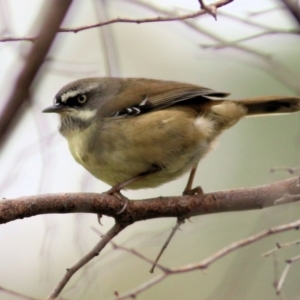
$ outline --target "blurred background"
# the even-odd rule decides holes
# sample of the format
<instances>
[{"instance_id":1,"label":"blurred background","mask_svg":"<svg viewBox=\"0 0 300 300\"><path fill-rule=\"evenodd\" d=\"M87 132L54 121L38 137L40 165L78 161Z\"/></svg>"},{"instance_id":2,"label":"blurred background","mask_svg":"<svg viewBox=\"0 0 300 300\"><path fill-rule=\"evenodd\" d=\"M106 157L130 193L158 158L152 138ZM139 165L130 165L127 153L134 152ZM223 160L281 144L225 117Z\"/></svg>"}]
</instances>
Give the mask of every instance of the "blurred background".
<instances>
[{"instance_id":1,"label":"blurred background","mask_svg":"<svg viewBox=\"0 0 300 300\"><path fill-rule=\"evenodd\" d=\"M231 94L232 99L269 95L300 95L300 43L298 26L280 1L267 0L257 1L238 0L218 9L217 22L210 14L183 21L136 24L132 23L119 23L74 33L59 33L31 89L31 98L22 107L0 152L0 197L10 199L28 195L51 193L100 192L106 191L110 187L93 177L72 159L66 142L58 132L58 116L41 114L42 109L50 105L57 91L68 82L81 78L101 76L144 77L193 83ZM0 287L37 298L45 298L65 273L66 268L72 265L98 242L99 236L92 228L105 232L113 225L113 218L103 217L101 227L93 214L76 214L64 215L52 214L15 221L0 226ZM244 119L220 137L216 149L200 163L195 182L206 192L255 186L273 182L291 176L285 171L269 172L274 167L295 167L299 165L300 135L300 114ZM289 232L269 238L231 254L212 265L206 273L200 271L171 277L140 295L138 299L198 299L203 300L238 299L300 299L299 279L300 265L294 264L287 278L281 295L277 296L273 286L274 276L278 279L285 266L284 260L300 253L296 246L280 250L274 257L262 258L262 253L273 248L276 242L285 242L298 239L299 232ZM199 261L228 244L267 228L296 220L299 216L300 204L296 203L255 211L215 214L196 217L185 223L172 241L160 262L167 267L175 267ZM113 249L109 244L104 252L76 274L62 293L63 299L113 299L114 290L122 293L134 288L160 273L149 274L150 265L128 253ZM120 17L131 19L142 19L160 16L176 16L199 11L199 3L195 0L185 1L89 0L74 1L62 25L63 28L74 28ZM31 37L36 35L45 12L45 1L0 0L0 37ZM115 239L116 243L135 249L153 260L175 223L176 219L162 219L136 223L128 228ZM32 43L28 41L0 42L0 78L1 94L0 113L14 86L15 80L23 65ZM123 192L130 200L181 194L188 178L184 177L155 189ZM0 299L11 300L21 298L0 290Z\"/></svg>"}]
</instances>

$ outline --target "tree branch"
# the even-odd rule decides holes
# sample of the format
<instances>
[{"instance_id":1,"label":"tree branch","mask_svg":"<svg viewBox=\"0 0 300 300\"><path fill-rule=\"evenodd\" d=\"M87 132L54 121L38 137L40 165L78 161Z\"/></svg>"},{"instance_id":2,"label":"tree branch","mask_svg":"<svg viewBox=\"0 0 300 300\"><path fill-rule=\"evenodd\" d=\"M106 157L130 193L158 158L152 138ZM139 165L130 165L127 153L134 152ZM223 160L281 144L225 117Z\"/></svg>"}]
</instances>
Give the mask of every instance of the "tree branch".
<instances>
[{"instance_id":1,"label":"tree branch","mask_svg":"<svg viewBox=\"0 0 300 300\"><path fill-rule=\"evenodd\" d=\"M69 213L82 212L108 215L116 218L116 223L102 238L93 249L68 270L47 299L55 299L73 275L83 266L98 255L103 248L120 232L129 225L137 221L162 217L176 217L185 218L197 215L220 212L256 209L274 205L278 203L282 204L287 202L299 200L300 191L299 178L294 177L259 187L223 191L196 196L164 197L129 202L126 209L122 214L118 214L123 205L122 201L115 197L104 194L87 193L77 194L62 194L31 196L8 200L1 200L0 205L0 223L5 223L20 218L49 213ZM269 235L299 227L300 221L272 228L246 239L241 240L215 253L202 262L173 269L162 267L163 273L142 285L133 292L121 296L116 292L117 299L126 299L134 296L163 280L171 274L178 274L206 268L212 263L235 250L259 240Z\"/></svg>"},{"instance_id":2,"label":"tree branch","mask_svg":"<svg viewBox=\"0 0 300 300\"><path fill-rule=\"evenodd\" d=\"M189 272L200 270L205 270L212 264L223 257L243 247L257 242L269 236L291 230L295 229L299 229L300 225L300 220L282 225L273 227L246 238L236 241L214 253L205 259L197 263L185 265L177 268L161 268L163 273L153 278L134 289L122 295L117 294L116 300L134 299L141 293L165 279L169 276ZM284 281L289 270L287 266L284 272L278 285L281 288ZM290 266L292 262L299 260L300 256L298 256L286 262Z\"/></svg>"},{"instance_id":3,"label":"tree branch","mask_svg":"<svg viewBox=\"0 0 300 300\"><path fill-rule=\"evenodd\" d=\"M42 214L63 213L90 213L101 214L113 217L122 222L129 220L133 222L149 219L165 217L189 217L198 215L222 212L237 211L257 209L293 201L298 201L300 193L299 178L295 177L258 187L215 192L202 195L192 196L162 197L137 201L129 201L125 212L121 214L117 214L123 207L122 201L115 197L104 194L89 193L51 194L22 197L14 199L0 201L0 224L6 223L15 220Z\"/></svg>"},{"instance_id":4,"label":"tree branch","mask_svg":"<svg viewBox=\"0 0 300 300\"><path fill-rule=\"evenodd\" d=\"M282 0L282 2L290 12L291 13L298 24L300 27L300 8L298 2L299 1L287 0Z\"/></svg>"},{"instance_id":5,"label":"tree branch","mask_svg":"<svg viewBox=\"0 0 300 300\"><path fill-rule=\"evenodd\" d=\"M56 31L59 32L70 32L77 33L81 31L104 26L117 23L131 23L140 24L144 23L163 22L177 21L191 19L205 14L210 12L213 7L216 13L216 9L221 7L234 1L235 0L219 0L194 13L185 14L180 16L172 16L164 17L160 16L152 18L136 19L121 18L117 18L110 20L96 23L91 25L83 26L75 28L61 28ZM23 37L25 38L19 37L20 38L12 37L7 37L0 40L0 42L15 41L20 41L22 40L27 41L31 41L33 42L39 38L37 37Z\"/></svg>"},{"instance_id":6,"label":"tree branch","mask_svg":"<svg viewBox=\"0 0 300 300\"><path fill-rule=\"evenodd\" d=\"M42 24L36 41L33 45L27 57L24 65L17 79L11 95L5 104L0 116L0 149L3 144L3 141L8 129L9 128L23 103L28 100L30 93L30 88L35 77L46 56L55 37L57 31L65 16L72 1L73 0L52 0L47 10L47 14L45 15L43 24Z\"/></svg>"},{"instance_id":7,"label":"tree branch","mask_svg":"<svg viewBox=\"0 0 300 300\"><path fill-rule=\"evenodd\" d=\"M60 293L65 286L74 274L81 268L91 260L95 257L98 256L102 249L120 232L129 224L122 223L124 224L116 223L101 239L96 245L93 249L84 256L75 264L70 268L68 268L66 273L55 288L51 293L47 299L53 299L57 298Z\"/></svg>"}]
</instances>

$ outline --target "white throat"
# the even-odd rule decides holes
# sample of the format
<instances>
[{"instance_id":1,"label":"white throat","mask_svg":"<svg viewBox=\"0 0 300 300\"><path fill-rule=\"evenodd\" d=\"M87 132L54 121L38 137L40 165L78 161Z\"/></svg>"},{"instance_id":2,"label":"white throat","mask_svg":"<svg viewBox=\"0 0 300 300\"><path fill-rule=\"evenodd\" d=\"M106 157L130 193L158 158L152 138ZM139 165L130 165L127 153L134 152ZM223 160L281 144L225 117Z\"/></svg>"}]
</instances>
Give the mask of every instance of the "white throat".
<instances>
[{"instance_id":1,"label":"white throat","mask_svg":"<svg viewBox=\"0 0 300 300\"><path fill-rule=\"evenodd\" d=\"M95 109L93 110L78 110L72 111L72 117L79 119L83 121L88 121L93 118L94 118L97 112L97 110Z\"/></svg>"}]
</instances>

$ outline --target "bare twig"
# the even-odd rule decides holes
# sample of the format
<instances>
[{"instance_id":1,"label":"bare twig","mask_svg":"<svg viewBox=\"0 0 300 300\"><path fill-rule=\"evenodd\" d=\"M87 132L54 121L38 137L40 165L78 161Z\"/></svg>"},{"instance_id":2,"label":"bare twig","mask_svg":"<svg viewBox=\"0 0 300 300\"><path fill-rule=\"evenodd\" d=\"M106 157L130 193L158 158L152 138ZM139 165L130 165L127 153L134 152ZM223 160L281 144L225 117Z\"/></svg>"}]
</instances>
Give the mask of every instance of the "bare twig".
<instances>
[{"instance_id":1,"label":"bare twig","mask_svg":"<svg viewBox=\"0 0 300 300\"><path fill-rule=\"evenodd\" d=\"M11 289L4 288L0 286L0 292L1 292L11 295L20 299L29 300L37 300L37 298L30 297L14 291L10 290Z\"/></svg>"},{"instance_id":2,"label":"bare twig","mask_svg":"<svg viewBox=\"0 0 300 300\"><path fill-rule=\"evenodd\" d=\"M256 234L244 239L235 242L226 247L225 247L198 263L186 265L178 268L170 269L166 269L168 271L154 278L149 281L144 283L140 286L122 295L118 295L116 299L119 300L123 300L137 297L141 293L160 282L170 275L180 274L193 271L200 270L205 270L213 263L225 256L241 248L259 241L269 236L290 230L297 229L300 227L300 220L282 225L274 227ZM282 286L284 280L283 275L281 280L280 278L279 282ZM288 271L287 269L285 276L285 278Z\"/></svg>"},{"instance_id":3,"label":"bare twig","mask_svg":"<svg viewBox=\"0 0 300 300\"><path fill-rule=\"evenodd\" d=\"M73 32L75 33L92 28L103 26L116 23L132 23L141 24L143 23L162 22L177 21L196 18L197 17L203 15L207 13L206 9L202 9L197 12L189 14L185 14L180 16L168 17L160 17L162 16L151 18L138 19L118 18L103 22L101 22L91 25L74 28L62 28L58 31L60 32ZM232 2L234 1L232 0L220 0L211 4L211 6L213 6L217 8L219 8Z\"/></svg>"},{"instance_id":4,"label":"bare twig","mask_svg":"<svg viewBox=\"0 0 300 300\"><path fill-rule=\"evenodd\" d=\"M275 167L270 170L271 173L279 171L283 170L281 171L283 171L291 173L289 174L294 174L300 171L300 167Z\"/></svg>"},{"instance_id":5,"label":"bare twig","mask_svg":"<svg viewBox=\"0 0 300 300\"><path fill-rule=\"evenodd\" d=\"M198 0L200 4L201 9L206 11L209 14L213 16L216 21L217 19L217 8L216 6L212 4L210 5L206 5L204 2L204 0Z\"/></svg>"},{"instance_id":6,"label":"bare twig","mask_svg":"<svg viewBox=\"0 0 300 300\"><path fill-rule=\"evenodd\" d=\"M300 255L294 257L290 259L288 259L287 258L286 263L291 264L300 260Z\"/></svg>"},{"instance_id":7,"label":"bare twig","mask_svg":"<svg viewBox=\"0 0 300 300\"><path fill-rule=\"evenodd\" d=\"M300 194L295 195L285 194L281 197L282 198L277 199L274 204L277 205L285 204L295 202L299 200L300 200Z\"/></svg>"},{"instance_id":8,"label":"bare twig","mask_svg":"<svg viewBox=\"0 0 300 300\"><path fill-rule=\"evenodd\" d=\"M153 264L151 270L150 268L150 273L153 273L156 266L159 260L163 253L166 249L173 237L175 233L179 230L180 226L180 225L184 223L184 219L182 219L178 218L176 224L172 230L168 238L162 247Z\"/></svg>"},{"instance_id":9,"label":"bare twig","mask_svg":"<svg viewBox=\"0 0 300 300\"><path fill-rule=\"evenodd\" d=\"M0 42L17 42L22 41L37 42L35 41L39 38L37 37L5 37L7 38L2 38L1 37Z\"/></svg>"},{"instance_id":10,"label":"bare twig","mask_svg":"<svg viewBox=\"0 0 300 300\"><path fill-rule=\"evenodd\" d=\"M45 57L53 41L57 31L72 1L70 0L55 0L50 2L49 7L45 16L38 35L39 37L32 47L29 53L23 68L20 73L16 81L15 86L11 95L5 104L0 117L0 147L3 145L4 137L23 103L29 98L30 88Z\"/></svg>"},{"instance_id":11,"label":"bare twig","mask_svg":"<svg viewBox=\"0 0 300 300\"><path fill-rule=\"evenodd\" d=\"M257 16L264 14L268 14L268 13L276 11L285 9L285 6L281 5L281 6L272 7L270 8L262 9L258 11L253 11L248 13L248 14L250 17Z\"/></svg>"},{"instance_id":12,"label":"bare twig","mask_svg":"<svg viewBox=\"0 0 300 300\"><path fill-rule=\"evenodd\" d=\"M275 280L275 284L274 285L276 289L276 294L281 294L283 285L287 276L288 272L289 272L291 263L300 260L300 256L297 256L287 260L286 261L287 264L282 274L279 279L280 280L277 280L278 276L277 277L278 271L278 262L274 262ZM263 257L267 257L271 255L272 254L273 256L274 261L275 259L275 255L278 250L283 248L292 246L293 245L298 245L300 244L300 240L299 239L294 241L285 243L276 243L276 247L262 254Z\"/></svg>"},{"instance_id":13,"label":"bare twig","mask_svg":"<svg viewBox=\"0 0 300 300\"><path fill-rule=\"evenodd\" d=\"M111 240L110 243L115 250L121 250L125 252L129 253L150 264L153 265L154 261L146 257L142 254L134 249L126 248L128 247L121 246ZM156 266L163 271L167 272L169 270L158 263ZM92 230L97 233L97 234L102 235L100 231L97 228L93 227L92 226Z\"/></svg>"},{"instance_id":14,"label":"bare twig","mask_svg":"<svg viewBox=\"0 0 300 300\"><path fill-rule=\"evenodd\" d=\"M262 254L261 256L267 257L268 256L282 248L289 247L293 245L298 245L300 244L300 240L296 240L296 241L285 243L276 243L276 247Z\"/></svg>"},{"instance_id":15,"label":"bare twig","mask_svg":"<svg viewBox=\"0 0 300 300\"><path fill-rule=\"evenodd\" d=\"M276 293L279 294L280 294L281 291L286 278L291 266L291 264L287 264L285 267L285 268L279 280L278 284L276 288Z\"/></svg>"},{"instance_id":16,"label":"bare twig","mask_svg":"<svg viewBox=\"0 0 300 300\"><path fill-rule=\"evenodd\" d=\"M299 255L287 260L286 261L287 264L281 276L277 286L276 289L276 293L279 294L280 294L285 281L291 267L292 263L296 262L300 260L300 255Z\"/></svg>"},{"instance_id":17,"label":"bare twig","mask_svg":"<svg viewBox=\"0 0 300 300\"><path fill-rule=\"evenodd\" d=\"M103 22L99 22L91 25L83 26L75 28L61 28L56 31L58 32L72 32L77 33L81 31L104 26L117 23L133 23L138 24L158 22L164 22L177 21L195 18L205 14L208 12L207 9L202 9L194 13L186 14L179 16L165 17L159 16L159 17L139 19L117 18ZM10 37L6 38L0 39L0 42L4 42L9 41L6 39L10 39L13 41L20 40L18 41L26 40L26 41L30 40L35 41L39 37L29 37L31 38L23 37ZM216 9L228 4L235 0L220 0L215 2L207 7L213 7Z\"/></svg>"},{"instance_id":18,"label":"bare twig","mask_svg":"<svg viewBox=\"0 0 300 300\"><path fill-rule=\"evenodd\" d=\"M199 33L203 34L213 40L216 44L205 48L219 49L229 47L241 51L258 59L262 63L258 66L266 71L271 74L281 82L291 89L296 93L300 93L299 82L299 78L298 74L284 66L279 62L274 59L271 55L262 51L255 50L249 47L244 46L231 41L227 41L225 37L221 37L218 35L210 31L190 20L187 19L182 21L185 25ZM157 13L157 12L171 16L173 16L174 13L166 9L158 8L153 5L144 2L140 2L136 0L126 0L139 6L144 7L153 11ZM250 65L253 66L252 60Z\"/></svg>"},{"instance_id":19,"label":"bare twig","mask_svg":"<svg viewBox=\"0 0 300 300\"><path fill-rule=\"evenodd\" d=\"M293 245L299 245L300 243L300 239L290 242L277 244L277 248L280 249L280 248L289 247Z\"/></svg>"},{"instance_id":20,"label":"bare twig","mask_svg":"<svg viewBox=\"0 0 300 300\"><path fill-rule=\"evenodd\" d=\"M272 257L273 259L274 276L273 285L276 289L277 286L279 281L279 262L278 255L275 255L278 253L273 253Z\"/></svg>"},{"instance_id":21,"label":"bare twig","mask_svg":"<svg viewBox=\"0 0 300 300\"><path fill-rule=\"evenodd\" d=\"M91 260L99 255L99 254L108 243L119 233L125 228L126 228L127 224L124 224L116 223L101 239L91 251L84 256L75 264L70 268L68 268L66 273L64 276L55 288L51 293L47 299L53 299L57 298L60 293L65 286L74 274L81 268Z\"/></svg>"},{"instance_id":22,"label":"bare twig","mask_svg":"<svg viewBox=\"0 0 300 300\"><path fill-rule=\"evenodd\" d=\"M267 31L275 31L278 33L290 33L294 31L299 31L296 29L283 29L275 27L273 26L278 26L278 24L276 24L266 25L262 23L256 22L254 18L246 18L232 13L227 11L219 11L218 14L223 17L228 18L235 21L251 26L255 28L260 29Z\"/></svg>"}]
</instances>

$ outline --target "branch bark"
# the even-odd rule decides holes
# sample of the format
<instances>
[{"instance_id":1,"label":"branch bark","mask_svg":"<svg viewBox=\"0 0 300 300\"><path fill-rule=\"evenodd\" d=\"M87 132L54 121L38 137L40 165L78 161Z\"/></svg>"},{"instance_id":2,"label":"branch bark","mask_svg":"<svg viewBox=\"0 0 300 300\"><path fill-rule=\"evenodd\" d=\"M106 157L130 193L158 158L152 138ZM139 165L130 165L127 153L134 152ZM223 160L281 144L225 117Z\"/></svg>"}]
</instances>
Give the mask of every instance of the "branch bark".
<instances>
[{"instance_id":1,"label":"branch bark","mask_svg":"<svg viewBox=\"0 0 300 300\"><path fill-rule=\"evenodd\" d=\"M277 204L283 204L287 202L294 202L300 200L300 189L298 176L259 187L222 191L194 196L180 196L162 197L137 201L133 201L129 200L126 210L121 214L117 214L123 207L122 201L115 197L109 195L92 193L64 194L49 194L23 197L15 199L5 200L0 201L0 224L6 223L15 220L42 214L63 213L90 213L101 214L113 217L120 222L134 222L149 219L165 217L177 217L184 218L198 215L223 212L249 210L254 209L259 209Z\"/></svg>"}]
</instances>

